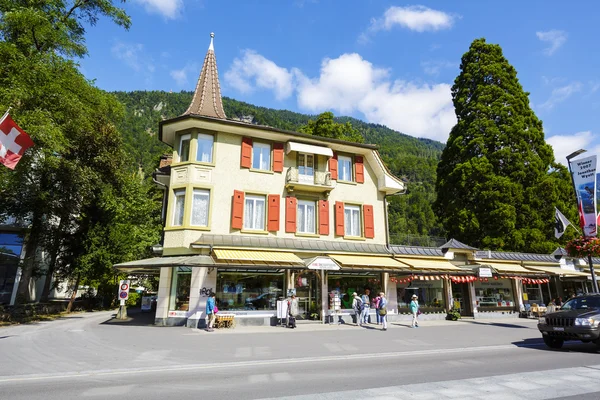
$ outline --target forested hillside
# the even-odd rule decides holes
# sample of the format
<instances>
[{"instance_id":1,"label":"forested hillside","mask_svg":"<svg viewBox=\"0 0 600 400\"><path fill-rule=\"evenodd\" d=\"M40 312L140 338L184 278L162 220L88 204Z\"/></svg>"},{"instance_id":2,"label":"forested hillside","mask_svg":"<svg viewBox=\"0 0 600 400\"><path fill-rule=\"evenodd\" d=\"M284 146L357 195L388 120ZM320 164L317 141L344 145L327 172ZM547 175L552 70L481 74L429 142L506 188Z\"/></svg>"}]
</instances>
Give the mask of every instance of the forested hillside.
<instances>
[{"instance_id":1,"label":"forested hillside","mask_svg":"<svg viewBox=\"0 0 600 400\"><path fill-rule=\"evenodd\" d=\"M436 169L444 144L426 139L418 139L398 132L381 125L368 123L349 117L336 118L340 122L349 122L365 137L365 142L378 145L382 156L392 173L409 183L407 194L390 197L390 230L392 241L396 243L431 245L437 244L428 240L427 236L444 236L430 205L435 201L434 185L436 178ZM114 94L126 107L126 114L119 127L124 137L126 149L135 161L133 168L142 167L147 175L157 167L160 155L169 151L168 147L158 141L157 134L159 121L181 115L191 102L192 92L171 93L160 91L114 92ZM228 118L241 120L250 123L264 125L287 130L297 131L311 119L317 117L284 110L277 110L256 106L224 97L223 104Z\"/></svg>"}]
</instances>

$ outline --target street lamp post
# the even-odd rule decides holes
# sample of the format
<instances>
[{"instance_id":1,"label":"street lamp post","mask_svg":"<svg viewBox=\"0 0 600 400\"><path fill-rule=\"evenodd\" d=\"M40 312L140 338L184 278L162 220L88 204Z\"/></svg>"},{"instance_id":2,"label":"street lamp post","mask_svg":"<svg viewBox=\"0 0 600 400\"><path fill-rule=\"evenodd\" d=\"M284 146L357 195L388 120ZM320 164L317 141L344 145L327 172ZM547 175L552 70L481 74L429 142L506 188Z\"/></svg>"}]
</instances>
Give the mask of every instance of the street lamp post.
<instances>
[{"instance_id":1,"label":"street lamp post","mask_svg":"<svg viewBox=\"0 0 600 400\"><path fill-rule=\"evenodd\" d=\"M583 149L580 149L568 155L566 158L568 162L568 167L572 182L575 193L577 203L578 205L577 190L575 184L570 162L571 159L587 151ZM593 265L592 258L591 254L588 254L588 262L590 269L592 281L592 286L595 293L600 293L597 282ZM584 237L585 235L585 227L581 227Z\"/></svg>"}]
</instances>

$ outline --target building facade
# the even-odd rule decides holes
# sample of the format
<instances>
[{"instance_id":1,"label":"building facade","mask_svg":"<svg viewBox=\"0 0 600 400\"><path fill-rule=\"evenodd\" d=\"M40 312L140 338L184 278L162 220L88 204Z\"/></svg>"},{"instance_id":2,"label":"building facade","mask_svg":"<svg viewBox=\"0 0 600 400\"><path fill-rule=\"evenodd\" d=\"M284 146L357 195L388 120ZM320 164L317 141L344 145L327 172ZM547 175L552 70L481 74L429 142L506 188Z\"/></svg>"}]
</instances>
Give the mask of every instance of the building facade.
<instances>
[{"instance_id":1,"label":"building facade","mask_svg":"<svg viewBox=\"0 0 600 400\"><path fill-rule=\"evenodd\" d=\"M160 257L116 265L122 271L160 273L160 279L155 321L159 325L205 326L205 304L210 293L216 293L219 312L234 315L238 324L274 324L277 318L277 301L294 292L299 299L301 317L326 322L349 322L355 318L351 308L353 291L362 294L369 288L372 297L383 291L389 299L389 319L408 318L407 304L414 293L418 296L424 310L434 318L444 318L447 310L454 308L466 316L515 316L531 299L543 301L542 285L550 283L549 276L566 276L556 256L546 256L528 261L524 254L484 253L454 240L439 248L390 246L387 223L387 196L403 194L404 183L389 173L374 145L353 143L255 125L227 119L222 104L212 38L191 104L182 116L160 122L159 139L173 148L171 162L162 164L153 177L164 192L163 213L164 231Z\"/></svg>"}]
</instances>

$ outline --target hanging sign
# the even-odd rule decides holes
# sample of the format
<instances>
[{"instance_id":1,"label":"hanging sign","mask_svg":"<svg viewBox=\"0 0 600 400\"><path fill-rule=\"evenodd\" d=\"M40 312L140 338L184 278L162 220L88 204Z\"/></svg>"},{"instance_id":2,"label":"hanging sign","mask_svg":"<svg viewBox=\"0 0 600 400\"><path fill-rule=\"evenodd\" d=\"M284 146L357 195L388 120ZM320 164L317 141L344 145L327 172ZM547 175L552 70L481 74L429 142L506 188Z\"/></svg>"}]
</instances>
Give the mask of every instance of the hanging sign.
<instances>
[{"instance_id":1,"label":"hanging sign","mask_svg":"<svg viewBox=\"0 0 600 400\"><path fill-rule=\"evenodd\" d=\"M593 237L597 236L597 226L596 185L597 155L569 161L572 173L574 188L576 193L580 224L585 237Z\"/></svg>"},{"instance_id":2,"label":"hanging sign","mask_svg":"<svg viewBox=\"0 0 600 400\"><path fill-rule=\"evenodd\" d=\"M316 257L307 267L309 268L307 269L318 270L340 270L340 266L335 263L334 261L327 257Z\"/></svg>"},{"instance_id":3,"label":"hanging sign","mask_svg":"<svg viewBox=\"0 0 600 400\"><path fill-rule=\"evenodd\" d=\"M478 276L481 277L492 277L492 272L491 268L487 267L479 267L478 272Z\"/></svg>"}]
</instances>

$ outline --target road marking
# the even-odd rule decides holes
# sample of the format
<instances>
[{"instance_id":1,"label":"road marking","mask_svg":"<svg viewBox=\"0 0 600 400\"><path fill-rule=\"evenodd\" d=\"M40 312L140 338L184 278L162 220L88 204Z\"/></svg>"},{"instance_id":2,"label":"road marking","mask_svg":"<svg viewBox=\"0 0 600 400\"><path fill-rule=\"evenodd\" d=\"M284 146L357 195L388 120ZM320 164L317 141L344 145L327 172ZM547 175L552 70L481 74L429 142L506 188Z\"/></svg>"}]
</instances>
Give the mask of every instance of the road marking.
<instances>
[{"instance_id":1,"label":"road marking","mask_svg":"<svg viewBox=\"0 0 600 400\"><path fill-rule=\"evenodd\" d=\"M77 372L71 372L55 374L44 374L22 375L4 378L0 378L0 384L28 381L68 379L116 375L126 375L146 373L210 370L220 368L241 368L274 365L296 364L339 361L363 360L368 359L396 358L439 355L442 350L444 354L469 353L504 350L514 350L522 348L529 348L544 347L544 343L520 346L508 345L485 346L462 348L437 349L382 353L354 354L330 356L278 359L273 359L229 362L225 363L191 364L167 366L151 368L135 368L106 370L96 370Z\"/></svg>"}]
</instances>

